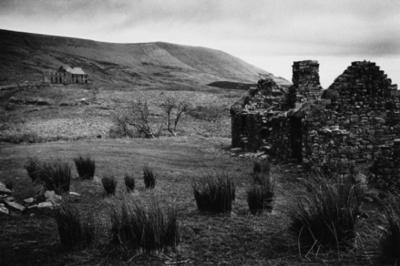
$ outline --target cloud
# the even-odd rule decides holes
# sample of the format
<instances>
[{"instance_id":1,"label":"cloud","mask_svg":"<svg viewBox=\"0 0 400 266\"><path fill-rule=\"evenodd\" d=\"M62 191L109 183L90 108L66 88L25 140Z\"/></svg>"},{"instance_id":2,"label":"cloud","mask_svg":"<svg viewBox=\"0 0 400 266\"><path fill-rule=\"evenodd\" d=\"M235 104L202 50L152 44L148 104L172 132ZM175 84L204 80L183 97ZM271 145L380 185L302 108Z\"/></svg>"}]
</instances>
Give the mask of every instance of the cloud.
<instances>
[{"instance_id":1,"label":"cloud","mask_svg":"<svg viewBox=\"0 0 400 266\"><path fill-rule=\"evenodd\" d=\"M125 0L38 0L34 1L12 0L1 0L0 5L0 26L10 29L50 34L73 36L113 42L128 42L165 41L196 45L210 46L240 55L253 56L258 54L269 55L307 55L313 54L324 55L386 55L399 54L400 50L400 0L338 0L332 1L310 0L293 0L289 1L261 0L137 0L133 1Z\"/></svg>"}]
</instances>

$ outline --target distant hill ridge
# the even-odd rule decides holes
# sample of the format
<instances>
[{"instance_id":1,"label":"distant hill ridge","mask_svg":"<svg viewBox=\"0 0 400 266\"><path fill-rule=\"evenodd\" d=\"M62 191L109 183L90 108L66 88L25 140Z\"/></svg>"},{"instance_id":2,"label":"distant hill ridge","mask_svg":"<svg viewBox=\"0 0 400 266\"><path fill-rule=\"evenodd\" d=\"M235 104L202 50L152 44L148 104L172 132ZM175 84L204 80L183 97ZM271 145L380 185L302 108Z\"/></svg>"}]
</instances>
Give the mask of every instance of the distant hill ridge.
<instances>
[{"instance_id":1,"label":"distant hill ridge","mask_svg":"<svg viewBox=\"0 0 400 266\"><path fill-rule=\"evenodd\" d=\"M91 40L26 33L4 30L0 30L0 84L6 84L17 82L41 80L43 71L47 71L55 69L62 65L80 66L88 73L90 78L95 84L134 86L145 88L173 87L174 89L189 88L194 88L218 81L225 81L243 83L256 83L259 78L272 77L278 84L290 84L285 79L276 77L269 73L227 53L214 49L161 42L126 44L99 42Z\"/></svg>"}]
</instances>

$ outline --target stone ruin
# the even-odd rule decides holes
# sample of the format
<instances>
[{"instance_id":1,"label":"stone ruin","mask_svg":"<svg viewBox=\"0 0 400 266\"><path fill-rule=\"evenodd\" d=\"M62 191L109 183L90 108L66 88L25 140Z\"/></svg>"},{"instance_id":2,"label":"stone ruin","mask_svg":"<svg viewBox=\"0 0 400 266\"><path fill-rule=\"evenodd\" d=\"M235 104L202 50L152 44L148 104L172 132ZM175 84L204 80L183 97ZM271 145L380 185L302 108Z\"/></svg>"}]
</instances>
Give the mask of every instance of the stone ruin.
<instances>
[{"instance_id":1,"label":"stone ruin","mask_svg":"<svg viewBox=\"0 0 400 266\"><path fill-rule=\"evenodd\" d=\"M324 91L320 85L318 69L319 65L317 61L306 60L293 63L293 84L288 90L281 88L271 80L259 80L257 88L249 90L247 94L231 107L232 133L232 146L248 152L264 151L274 160L299 162L312 168L336 167L334 165L370 165L379 161L391 162L398 161L400 157L400 140L396 139L400 134L400 93L387 76L375 63L367 61L354 62ZM379 169L377 175L393 174L398 164L384 164Z\"/></svg>"}]
</instances>

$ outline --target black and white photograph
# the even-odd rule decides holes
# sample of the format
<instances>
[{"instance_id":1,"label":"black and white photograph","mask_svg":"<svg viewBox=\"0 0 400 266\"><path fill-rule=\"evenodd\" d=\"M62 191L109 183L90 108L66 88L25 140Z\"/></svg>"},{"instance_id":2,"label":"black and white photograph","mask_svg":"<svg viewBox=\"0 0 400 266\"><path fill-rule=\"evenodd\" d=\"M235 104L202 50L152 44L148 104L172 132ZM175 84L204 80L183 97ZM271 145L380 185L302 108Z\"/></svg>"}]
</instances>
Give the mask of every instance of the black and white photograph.
<instances>
[{"instance_id":1,"label":"black and white photograph","mask_svg":"<svg viewBox=\"0 0 400 266\"><path fill-rule=\"evenodd\" d=\"M268 266L317 265L400 265L400 69L400 0L0 0L0 266L213 265L264 265Z\"/></svg>"}]
</instances>

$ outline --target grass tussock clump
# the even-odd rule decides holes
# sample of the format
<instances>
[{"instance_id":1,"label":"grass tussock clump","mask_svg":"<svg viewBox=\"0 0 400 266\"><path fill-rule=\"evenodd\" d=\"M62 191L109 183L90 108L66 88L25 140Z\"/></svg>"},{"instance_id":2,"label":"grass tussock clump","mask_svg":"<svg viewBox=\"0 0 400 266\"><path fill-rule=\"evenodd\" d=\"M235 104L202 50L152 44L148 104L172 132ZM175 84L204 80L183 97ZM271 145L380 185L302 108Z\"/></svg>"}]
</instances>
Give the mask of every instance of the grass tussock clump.
<instances>
[{"instance_id":1,"label":"grass tussock clump","mask_svg":"<svg viewBox=\"0 0 400 266\"><path fill-rule=\"evenodd\" d=\"M33 182L42 184L46 190L54 190L57 194L61 194L69 191L72 174L71 173L71 169L69 164L58 160L47 162L42 162L36 159L29 159L25 167L27 171Z\"/></svg>"},{"instance_id":2,"label":"grass tussock clump","mask_svg":"<svg viewBox=\"0 0 400 266\"><path fill-rule=\"evenodd\" d=\"M124 180L127 191L130 192L134 191L135 187L135 180L133 176L125 175Z\"/></svg>"},{"instance_id":3,"label":"grass tussock clump","mask_svg":"<svg viewBox=\"0 0 400 266\"><path fill-rule=\"evenodd\" d=\"M175 248L179 242L179 235L177 217L175 209L170 208L163 210L158 203L154 202L147 206L131 200L124 200L121 206L113 208L111 238L111 243L112 247L116 247L124 252L135 251L140 251L148 253L155 251L159 251L169 247Z\"/></svg>"},{"instance_id":4,"label":"grass tussock clump","mask_svg":"<svg viewBox=\"0 0 400 266\"><path fill-rule=\"evenodd\" d=\"M94 239L95 229L93 221L89 219L83 221L77 209L71 206L67 205L62 207L56 212L55 217L58 229L59 236L61 244L66 248L69 249L85 247L92 243L93 239Z\"/></svg>"},{"instance_id":5,"label":"grass tussock clump","mask_svg":"<svg viewBox=\"0 0 400 266\"><path fill-rule=\"evenodd\" d=\"M145 166L144 168L143 166L143 177L146 190L147 189L151 189L155 187L156 180L155 175L153 171L149 166Z\"/></svg>"},{"instance_id":6,"label":"grass tussock clump","mask_svg":"<svg viewBox=\"0 0 400 266\"><path fill-rule=\"evenodd\" d=\"M81 156L78 157L73 159L78 173L80 178L83 179L93 179L95 171L95 161L88 157L85 158Z\"/></svg>"},{"instance_id":7,"label":"grass tussock clump","mask_svg":"<svg viewBox=\"0 0 400 266\"><path fill-rule=\"evenodd\" d=\"M32 181L33 182L35 182L40 179L40 172L42 168L41 162L38 159L34 158L29 158L27 162L24 166L28 174Z\"/></svg>"},{"instance_id":8,"label":"grass tussock clump","mask_svg":"<svg viewBox=\"0 0 400 266\"><path fill-rule=\"evenodd\" d=\"M380 244L379 255L382 262L392 265L398 265L400 262L400 195L391 195L387 201L384 208L385 212L384 218L386 223L385 230L380 240Z\"/></svg>"},{"instance_id":9,"label":"grass tussock clump","mask_svg":"<svg viewBox=\"0 0 400 266\"><path fill-rule=\"evenodd\" d=\"M356 235L355 228L360 209L361 202L357 187L352 182L346 181L333 181L320 178L314 178L304 183L308 192L305 196L297 200L297 205L290 210L289 215L291 222L289 229L292 234L297 238L298 247L300 252L305 251L310 252L322 249L340 251L352 246Z\"/></svg>"},{"instance_id":10,"label":"grass tussock clump","mask_svg":"<svg viewBox=\"0 0 400 266\"><path fill-rule=\"evenodd\" d=\"M274 194L274 190L273 186L254 185L248 190L247 195L247 200L250 212L254 215L256 214L260 214L264 211L262 210L272 211L273 206Z\"/></svg>"},{"instance_id":11,"label":"grass tussock clump","mask_svg":"<svg viewBox=\"0 0 400 266\"><path fill-rule=\"evenodd\" d=\"M232 209L232 203L235 199L235 186L232 180L226 175L211 175L200 178L193 183L193 190L195 199L197 206L200 211L219 213L226 212L230 212Z\"/></svg>"},{"instance_id":12,"label":"grass tussock clump","mask_svg":"<svg viewBox=\"0 0 400 266\"><path fill-rule=\"evenodd\" d=\"M117 183L116 179L113 177L104 177L101 179L103 187L106 193L106 195L115 195L115 194Z\"/></svg>"},{"instance_id":13,"label":"grass tussock clump","mask_svg":"<svg viewBox=\"0 0 400 266\"><path fill-rule=\"evenodd\" d=\"M265 160L255 161L253 167L253 174L252 172L253 179L253 183L257 185L266 186L268 186L272 184L270 172L271 167L269 162L266 158Z\"/></svg>"},{"instance_id":14,"label":"grass tussock clump","mask_svg":"<svg viewBox=\"0 0 400 266\"><path fill-rule=\"evenodd\" d=\"M268 160L263 160L254 162L252 177L253 177L253 184L251 188L247 192L247 200L250 211L253 215L262 213L263 210L272 211L275 192L275 183L270 174L270 164Z\"/></svg>"}]
</instances>

